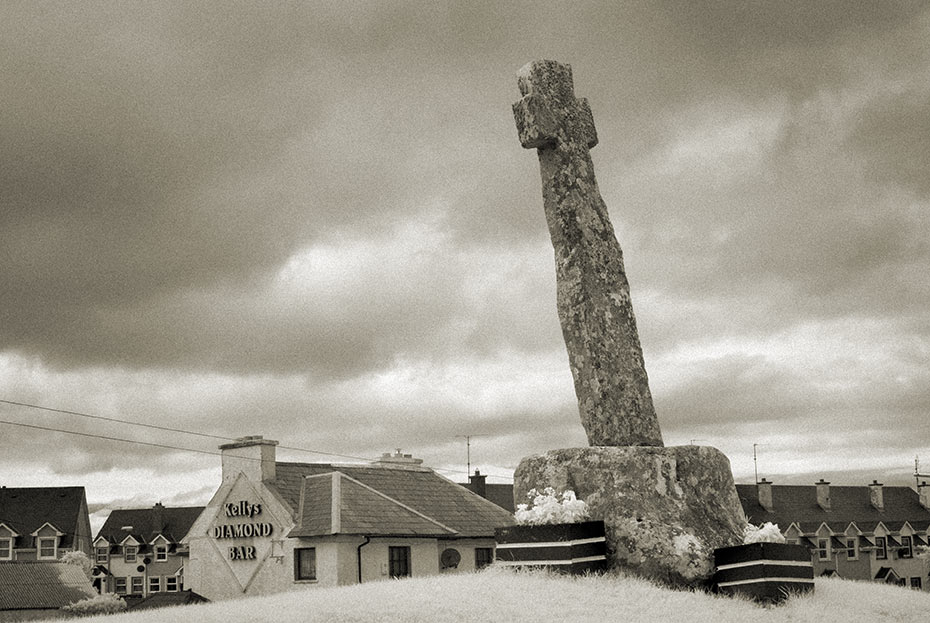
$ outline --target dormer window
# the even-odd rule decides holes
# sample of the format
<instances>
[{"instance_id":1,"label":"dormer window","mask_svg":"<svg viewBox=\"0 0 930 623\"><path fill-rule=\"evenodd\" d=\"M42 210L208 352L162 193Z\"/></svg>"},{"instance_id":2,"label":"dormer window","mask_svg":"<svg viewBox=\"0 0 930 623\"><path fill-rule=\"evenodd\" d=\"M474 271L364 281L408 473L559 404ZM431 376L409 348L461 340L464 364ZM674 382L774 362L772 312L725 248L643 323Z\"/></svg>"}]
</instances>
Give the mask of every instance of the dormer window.
<instances>
[{"instance_id":1,"label":"dormer window","mask_svg":"<svg viewBox=\"0 0 930 623\"><path fill-rule=\"evenodd\" d=\"M830 560L831 556L830 557L829 541L828 539L820 538L817 542L817 550L818 559L822 561Z\"/></svg>"},{"instance_id":2,"label":"dormer window","mask_svg":"<svg viewBox=\"0 0 930 623\"><path fill-rule=\"evenodd\" d=\"M908 559L913 557L912 540L912 536L901 536L901 547L899 551L899 558Z\"/></svg>"},{"instance_id":3,"label":"dormer window","mask_svg":"<svg viewBox=\"0 0 930 623\"><path fill-rule=\"evenodd\" d=\"M0 538L0 560L12 560L13 543L13 539L9 537Z\"/></svg>"},{"instance_id":4,"label":"dormer window","mask_svg":"<svg viewBox=\"0 0 930 623\"><path fill-rule=\"evenodd\" d=\"M128 544L124 546L124 561L128 563L136 562L138 550L138 545L130 545Z\"/></svg>"},{"instance_id":5,"label":"dormer window","mask_svg":"<svg viewBox=\"0 0 930 623\"><path fill-rule=\"evenodd\" d=\"M165 544L154 545L155 560L161 562L168 561L168 546Z\"/></svg>"},{"instance_id":6,"label":"dormer window","mask_svg":"<svg viewBox=\"0 0 930 623\"><path fill-rule=\"evenodd\" d=\"M886 537L880 536L875 537L875 545L876 559L881 560L887 559L887 544Z\"/></svg>"},{"instance_id":7,"label":"dormer window","mask_svg":"<svg viewBox=\"0 0 930 623\"><path fill-rule=\"evenodd\" d=\"M37 558L43 560L57 559L57 537L37 537Z\"/></svg>"},{"instance_id":8,"label":"dormer window","mask_svg":"<svg viewBox=\"0 0 930 623\"><path fill-rule=\"evenodd\" d=\"M104 565L109 563L109 546L99 546L95 548L95 563L99 565Z\"/></svg>"}]
</instances>

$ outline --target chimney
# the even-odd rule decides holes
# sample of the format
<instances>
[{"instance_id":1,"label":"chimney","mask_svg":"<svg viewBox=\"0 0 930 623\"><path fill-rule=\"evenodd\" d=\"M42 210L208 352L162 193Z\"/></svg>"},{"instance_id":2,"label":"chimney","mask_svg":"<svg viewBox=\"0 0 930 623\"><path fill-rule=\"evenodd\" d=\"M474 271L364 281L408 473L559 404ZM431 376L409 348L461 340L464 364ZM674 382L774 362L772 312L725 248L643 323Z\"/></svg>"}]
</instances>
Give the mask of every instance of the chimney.
<instances>
[{"instance_id":1,"label":"chimney","mask_svg":"<svg viewBox=\"0 0 930 623\"><path fill-rule=\"evenodd\" d=\"M470 475L469 478L470 489L475 493L482 497L486 497L486 475L482 475L478 469L476 469L474 475Z\"/></svg>"},{"instance_id":2,"label":"chimney","mask_svg":"<svg viewBox=\"0 0 930 623\"><path fill-rule=\"evenodd\" d=\"M880 511L884 511L882 483L878 483L877 480L873 480L873 483L869 484L869 489L870 501L873 507Z\"/></svg>"},{"instance_id":3,"label":"chimney","mask_svg":"<svg viewBox=\"0 0 930 623\"><path fill-rule=\"evenodd\" d=\"M409 467L416 468L423 463L422 459L415 458L410 454L403 454L400 448L397 448L395 454L387 453L382 454L381 458L374 462L377 465L386 465L392 467Z\"/></svg>"},{"instance_id":4,"label":"chimney","mask_svg":"<svg viewBox=\"0 0 930 623\"><path fill-rule=\"evenodd\" d=\"M763 478L757 483L757 492L759 504L768 512L773 512L774 510L772 488L772 483Z\"/></svg>"},{"instance_id":5,"label":"chimney","mask_svg":"<svg viewBox=\"0 0 930 623\"><path fill-rule=\"evenodd\" d=\"M220 445L223 481L231 480L235 478L241 473L250 480L258 482L263 481L273 481L276 477L276 470L275 466L277 441L263 439L260 435L242 437L231 443Z\"/></svg>"},{"instance_id":6,"label":"chimney","mask_svg":"<svg viewBox=\"0 0 930 623\"><path fill-rule=\"evenodd\" d=\"M922 507L930 511L930 485L924 480L918 487L919 501Z\"/></svg>"},{"instance_id":7,"label":"chimney","mask_svg":"<svg viewBox=\"0 0 930 623\"><path fill-rule=\"evenodd\" d=\"M816 484L817 499L817 503L823 510L828 511L830 510L830 499L829 482L825 481L821 478Z\"/></svg>"},{"instance_id":8,"label":"chimney","mask_svg":"<svg viewBox=\"0 0 930 623\"><path fill-rule=\"evenodd\" d=\"M164 518L164 512L165 508L159 501L153 506L152 517L152 528L156 534L163 532L165 527Z\"/></svg>"}]
</instances>

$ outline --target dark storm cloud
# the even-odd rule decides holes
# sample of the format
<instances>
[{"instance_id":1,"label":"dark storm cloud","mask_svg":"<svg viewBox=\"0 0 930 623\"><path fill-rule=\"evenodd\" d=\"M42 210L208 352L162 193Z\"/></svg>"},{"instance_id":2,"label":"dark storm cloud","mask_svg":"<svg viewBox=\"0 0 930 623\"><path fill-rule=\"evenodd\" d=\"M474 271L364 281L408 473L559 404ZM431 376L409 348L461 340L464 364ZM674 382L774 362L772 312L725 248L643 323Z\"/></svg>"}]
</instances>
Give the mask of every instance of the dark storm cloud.
<instances>
[{"instance_id":1,"label":"dark storm cloud","mask_svg":"<svg viewBox=\"0 0 930 623\"><path fill-rule=\"evenodd\" d=\"M519 95L513 72L532 58L552 58L573 63L577 95L589 98L601 141L591 156L625 256L662 430L671 438L711 437L732 430L753 439L768 426L800 431L811 440L834 435L845 413L849 428L897 418L918 430L927 402L923 366L930 330L926 315L927 215L927 6L920 3L411 3L190 4L5 4L0 7L0 150L0 388L25 400L227 435L264 434L295 445L373 457L402 444L437 465L456 449L458 434L482 434L501 465L527 454L583 441L554 307L553 260L542 211L536 154L518 144L510 106ZM87 441L54 467L64 472L119 466L124 456L111 443ZM172 468L155 450L140 450L139 458ZM26 443L22 463L42 456L41 446Z\"/></svg>"}]
</instances>

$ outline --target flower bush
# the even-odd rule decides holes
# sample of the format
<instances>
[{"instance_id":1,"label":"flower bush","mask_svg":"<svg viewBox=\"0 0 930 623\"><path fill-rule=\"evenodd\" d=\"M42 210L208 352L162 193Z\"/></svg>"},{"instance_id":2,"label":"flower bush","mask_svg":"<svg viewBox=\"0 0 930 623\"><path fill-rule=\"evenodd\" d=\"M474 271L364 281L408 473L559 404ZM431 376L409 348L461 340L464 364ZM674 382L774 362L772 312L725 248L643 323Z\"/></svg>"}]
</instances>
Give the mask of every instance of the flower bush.
<instances>
[{"instance_id":1,"label":"flower bush","mask_svg":"<svg viewBox=\"0 0 930 623\"><path fill-rule=\"evenodd\" d=\"M76 616L82 617L117 613L126 610L127 606L126 602L118 595L113 593L104 593L97 596L79 601L63 607L62 610Z\"/></svg>"},{"instance_id":2,"label":"flower bush","mask_svg":"<svg viewBox=\"0 0 930 623\"><path fill-rule=\"evenodd\" d=\"M567 490L558 495L552 487L547 487L541 494L534 488L527 493L527 497L532 499L532 507L528 504L518 504L515 514L515 518L518 524L529 525L564 523L577 523L587 518L589 510L585 502L576 498L575 493L571 490Z\"/></svg>"},{"instance_id":3,"label":"flower bush","mask_svg":"<svg viewBox=\"0 0 930 623\"><path fill-rule=\"evenodd\" d=\"M745 527L743 533L744 544L764 542L779 543L785 543L786 539L779 529L778 525L767 522L759 527L749 524Z\"/></svg>"}]
</instances>

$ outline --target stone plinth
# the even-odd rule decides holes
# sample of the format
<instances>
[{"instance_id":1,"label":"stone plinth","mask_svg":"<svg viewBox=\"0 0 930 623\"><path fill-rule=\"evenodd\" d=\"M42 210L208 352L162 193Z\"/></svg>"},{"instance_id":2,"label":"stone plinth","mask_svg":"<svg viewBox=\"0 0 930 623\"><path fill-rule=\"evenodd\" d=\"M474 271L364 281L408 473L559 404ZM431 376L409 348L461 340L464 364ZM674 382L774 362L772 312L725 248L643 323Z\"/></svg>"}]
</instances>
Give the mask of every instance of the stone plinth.
<instances>
[{"instance_id":1,"label":"stone plinth","mask_svg":"<svg viewBox=\"0 0 930 623\"><path fill-rule=\"evenodd\" d=\"M563 449L524 458L515 473L514 497L517 503L527 503L527 491L552 487L557 491L572 490L589 505L591 519L605 521L610 564L662 583L678 586L704 586L713 576L713 553L715 548L741 544L746 519L738 499L728 460L724 454L714 448L701 446L656 447L625 447L596 447Z\"/></svg>"}]
</instances>

